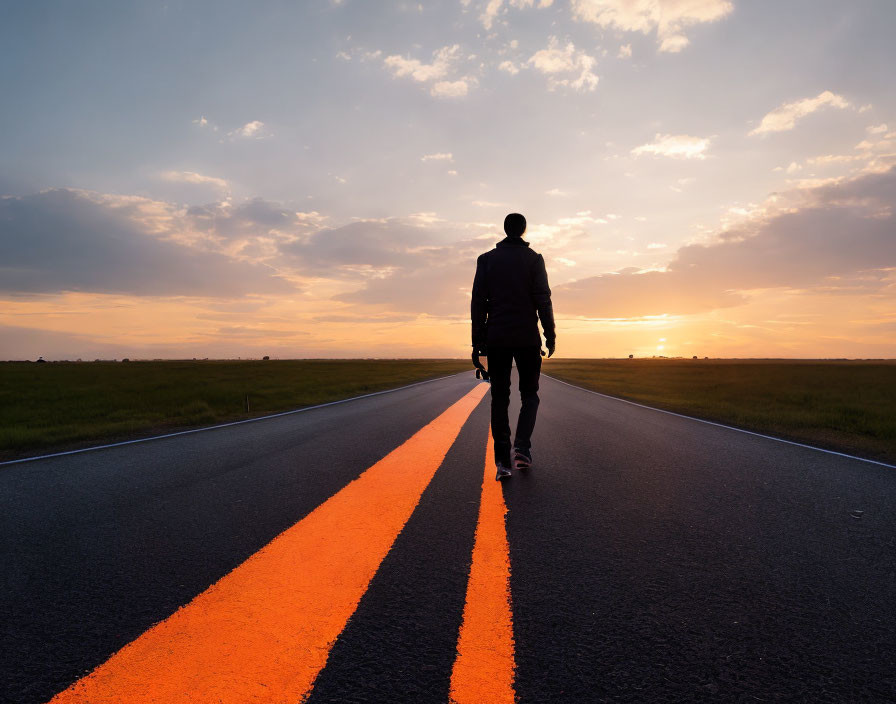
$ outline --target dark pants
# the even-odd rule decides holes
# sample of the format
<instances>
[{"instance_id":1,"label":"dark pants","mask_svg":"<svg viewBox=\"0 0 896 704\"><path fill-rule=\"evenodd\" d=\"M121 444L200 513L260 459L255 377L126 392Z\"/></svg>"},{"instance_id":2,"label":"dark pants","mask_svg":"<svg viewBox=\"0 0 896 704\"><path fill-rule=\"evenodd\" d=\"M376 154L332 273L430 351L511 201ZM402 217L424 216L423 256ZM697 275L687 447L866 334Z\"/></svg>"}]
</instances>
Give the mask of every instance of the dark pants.
<instances>
[{"instance_id":1,"label":"dark pants","mask_svg":"<svg viewBox=\"0 0 896 704\"><path fill-rule=\"evenodd\" d=\"M496 461L509 463L511 447L508 411L512 360L516 361L519 379L519 388L522 404L517 424L513 446L529 450L531 443L530 439L535 425L539 401L538 392L541 363L540 346L503 348L489 346L487 358L491 385L491 424Z\"/></svg>"}]
</instances>

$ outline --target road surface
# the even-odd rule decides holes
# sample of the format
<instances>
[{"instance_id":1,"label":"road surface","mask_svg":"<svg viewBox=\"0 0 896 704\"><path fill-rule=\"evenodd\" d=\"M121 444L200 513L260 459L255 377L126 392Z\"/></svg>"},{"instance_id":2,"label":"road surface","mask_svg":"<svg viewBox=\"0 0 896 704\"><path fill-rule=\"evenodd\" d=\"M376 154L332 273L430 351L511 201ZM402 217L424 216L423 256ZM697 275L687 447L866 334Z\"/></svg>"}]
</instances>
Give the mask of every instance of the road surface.
<instances>
[{"instance_id":1,"label":"road surface","mask_svg":"<svg viewBox=\"0 0 896 704\"><path fill-rule=\"evenodd\" d=\"M456 702L896 701L896 472L893 468L792 445L611 399L543 377L532 469L498 485L488 458L488 386L475 381L473 372L277 418L118 447L0 466L0 699L11 702L246 702Z\"/></svg>"}]
</instances>

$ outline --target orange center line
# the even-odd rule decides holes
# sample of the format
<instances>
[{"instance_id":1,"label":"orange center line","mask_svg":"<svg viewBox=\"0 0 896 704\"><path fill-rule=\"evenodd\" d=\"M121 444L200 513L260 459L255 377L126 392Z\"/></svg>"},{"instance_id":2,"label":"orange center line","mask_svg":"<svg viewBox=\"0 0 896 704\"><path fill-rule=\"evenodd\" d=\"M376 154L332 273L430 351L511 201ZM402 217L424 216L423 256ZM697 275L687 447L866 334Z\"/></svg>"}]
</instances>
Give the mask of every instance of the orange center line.
<instances>
[{"instance_id":1,"label":"orange center line","mask_svg":"<svg viewBox=\"0 0 896 704\"><path fill-rule=\"evenodd\" d=\"M450 686L450 699L453 704L511 704L515 701L514 680L515 660L511 604L509 546L507 541L505 521L506 507L500 482L494 479L495 468L491 460L493 453L493 443L490 431L486 449L485 469L479 513L462 623L457 644L457 655L452 672Z\"/></svg>"},{"instance_id":2,"label":"orange center line","mask_svg":"<svg viewBox=\"0 0 896 704\"><path fill-rule=\"evenodd\" d=\"M300 702L307 697L334 644L453 442L489 386L483 383L477 386L421 430L193 600L113 655L109 660L53 698L53 704L73 702L107 703L244 702Z\"/></svg>"}]
</instances>

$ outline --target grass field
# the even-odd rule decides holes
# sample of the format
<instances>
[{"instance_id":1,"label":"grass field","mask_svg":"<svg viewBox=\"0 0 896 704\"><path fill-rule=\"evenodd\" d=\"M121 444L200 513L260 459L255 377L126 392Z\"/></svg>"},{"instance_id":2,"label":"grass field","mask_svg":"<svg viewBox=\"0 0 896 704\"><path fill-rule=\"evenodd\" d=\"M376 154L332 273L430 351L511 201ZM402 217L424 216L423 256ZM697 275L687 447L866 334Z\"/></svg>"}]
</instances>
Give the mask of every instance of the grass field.
<instances>
[{"instance_id":1,"label":"grass field","mask_svg":"<svg viewBox=\"0 0 896 704\"><path fill-rule=\"evenodd\" d=\"M0 363L0 460L44 451L250 417L353 396L471 369L468 360L277 360L269 361L184 361L60 363ZM544 362L543 372L581 386L650 405L779 436L896 463L896 361L718 360L645 359L637 360L551 359Z\"/></svg>"},{"instance_id":2,"label":"grass field","mask_svg":"<svg viewBox=\"0 0 896 704\"><path fill-rule=\"evenodd\" d=\"M554 359L545 361L543 372L580 386L661 408L885 461L896 463L896 362L891 361L633 359L635 360Z\"/></svg>"},{"instance_id":3,"label":"grass field","mask_svg":"<svg viewBox=\"0 0 896 704\"><path fill-rule=\"evenodd\" d=\"M152 361L67 363L42 363L12 362L0 363L0 461L42 450L71 447L100 440L117 439L182 427L211 424L326 402L442 376L471 368L468 360L273 360L269 361Z\"/></svg>"}]
</instances>

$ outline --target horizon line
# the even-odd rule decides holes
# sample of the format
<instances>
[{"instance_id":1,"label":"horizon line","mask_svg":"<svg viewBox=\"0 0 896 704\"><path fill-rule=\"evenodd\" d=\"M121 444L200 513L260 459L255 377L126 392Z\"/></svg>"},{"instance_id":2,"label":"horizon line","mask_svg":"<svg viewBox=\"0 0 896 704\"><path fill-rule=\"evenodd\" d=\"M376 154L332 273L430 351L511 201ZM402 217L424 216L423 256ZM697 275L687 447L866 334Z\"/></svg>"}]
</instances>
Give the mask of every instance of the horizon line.
<instances>
[{"instance_id":1,"label":"horizon line","mask_svg":"<svg viewBox=\"0 0 896 704\"><path fill-rule=\"evenodd\" d=\"M468 360L468 356L431 356L409 357L377 356L337 357L268 357L145 357L97 358L90 360L65 358L51 359L14 359L0 360L0 364L7 363L66 363L87 364L92 363L177 362L296 361L413 361ZM553 361L598 360L667 360L710 361L865 361L896 362L896 357L745 357L676 356L652 355L651 356L601 357L563 357Z\"/></svg>"}]
</instances>

